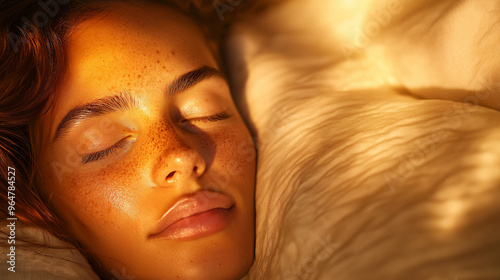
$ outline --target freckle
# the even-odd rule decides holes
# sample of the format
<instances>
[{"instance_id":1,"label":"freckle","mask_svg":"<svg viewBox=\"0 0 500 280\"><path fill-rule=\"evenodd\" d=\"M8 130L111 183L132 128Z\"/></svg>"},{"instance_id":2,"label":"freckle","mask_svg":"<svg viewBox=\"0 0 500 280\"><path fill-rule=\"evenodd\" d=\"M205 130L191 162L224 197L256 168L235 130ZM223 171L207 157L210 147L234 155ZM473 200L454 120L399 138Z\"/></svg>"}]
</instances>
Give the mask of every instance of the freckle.
<instances>
[{"instance_id":1,"label":"freckle","mask_svg":"<svg viewBox=\"0 0 500 280\"><path fill-rule=\"evenodd\" d=\"M156 50L156 54L159 54L159 50Z\"/></svg>"},{"instance_id":2,"label":"freckle","mask_svg":"<svg viewBox=\"0 0 500 280\"><path fill-rule=\"evenodd\" d=\"M145 69L148 67L145 65L144 68Z\"/></svg>"},{"instance_id":3,"label":"freckle","mask_svg":"<svg viewBox=\"0 0 500 280\"><path fill-rule=\"evenodd\" d=\"M141 75L136 76L139 78L141 78Z\"/></svg>"},{"instance_id":4,"label":"freckle","mask_svg":"<svg viewBox=\"0 0 500 280\"><path fill-rule=\"evenodd\" d=\"M130 81L127 85L128 86L132 85L131 84Z\"/></svg>"},{"instance_id":5,"label":"freckle","mask_svg":"<svg viewBox=\"0 0 500 280\"><path fill-rule=\"evenodd\" d=\"M130 74L128 74L128 77L130 77Z\"/></svg>"},{"instance_id":6,"label":"freckle","mask_svg":"<svg viewBox=\"0 0 500 280\"><path fill-rule=\"evenodd\" d=\"M158 59L157 61L158 65L160 62Z\"/></svg>"},{"instance_id":7,"label":"freckle","mask_svg":"<svg viewBox=\"0 0 500 280\"><path fill-rule=\"evenodd\" d=\"M166 69L165 65L164 67L163 65L163 69Z\"/></svg>"},{"instance_id":8,"label":"freckle","mask_svg":"<svg viewBox=\"0 0 500 280\"><path fill-rule=\"evenodd\" d=\"M176 53L175 50L172 50L171 53L173 55L177 54Z\"/></svg>"}]
</instances>

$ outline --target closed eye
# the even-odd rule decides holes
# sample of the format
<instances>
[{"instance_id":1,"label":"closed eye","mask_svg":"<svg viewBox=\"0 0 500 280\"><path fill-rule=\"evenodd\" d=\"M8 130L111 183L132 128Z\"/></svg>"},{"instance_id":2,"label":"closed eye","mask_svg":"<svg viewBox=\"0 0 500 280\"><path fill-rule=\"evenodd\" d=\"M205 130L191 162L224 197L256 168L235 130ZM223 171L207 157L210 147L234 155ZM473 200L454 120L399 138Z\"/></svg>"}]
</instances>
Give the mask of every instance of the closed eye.
<instances>
[{"instance_id":1,"label":"closed eye","mask_svg":"<svg viewBox=\"0 0 500 280\"><path fill-rule=\"evenodd\" d=\"M127 139L132 136L127 136L119 141L115 144L108 148L104 150L89 154L82 156L82 164L86 164L100 160L101 160L116 152L119 149L123 148L127 143ZM224 112L213 115L204 117L202 117L182 120L183 123L188 123L192 125L196 124L198 122L215 122L228 119L233 115Z\"/></svg>"},{"instance_id":2,"label":"closed eye","mask_svg":"<svg viewBox=\"0 0 500 280\"><path fill-rule=\"evenodd\" d=\"M85 164L97 161L103 159L108 156L112 154L117 150L123 148L126 144L127 139L131 137L132 136L128 136L122 139L112 146L104 150L89 154L83 156L82 159L82 164Z\"/></svg>"},{"instance_id":3,"label":"closed eye","mask_svg":"<svg viewBox=\"0 0 500 280\"><path fill-rule=\"evenodd\" d=\"M185 123L195 124L198 122L215 122L228 119L233 116L232 115L225 112L222 112L217 114L209 116L196 118L186 119L185 119L180 122Z\"/></svg>"}]
</instances>

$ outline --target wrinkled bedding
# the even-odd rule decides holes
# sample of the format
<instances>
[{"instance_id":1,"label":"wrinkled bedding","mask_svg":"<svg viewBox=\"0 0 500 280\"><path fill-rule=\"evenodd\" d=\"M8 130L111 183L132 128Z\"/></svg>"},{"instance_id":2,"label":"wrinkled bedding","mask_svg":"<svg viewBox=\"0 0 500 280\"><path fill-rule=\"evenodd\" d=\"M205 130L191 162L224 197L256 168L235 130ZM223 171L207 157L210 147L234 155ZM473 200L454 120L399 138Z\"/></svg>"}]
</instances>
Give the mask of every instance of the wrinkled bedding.
<instances>
[{"instance_id":1,"label":"wrinkled bedding","mask_svg":"<svg viewBox=\"0 0 500 280\"><path fill-rule=\"evenodd\" d=\"M226 46L233 90L238 104L257 138L259 156L256 192L257 214L256 260L246 279L500 279L500 117L498 56L500 1L385 1L377 0L347 1L295 0L278 7L257 20L241 24L233 29Z\"/></svg>"},{"instance_id":2,"label":"wrinkled bedding","mask_svg":"<svg viewBox=\"0 0 500 280\"><path fill-rule=\"evenodd\" d=\"M14 272L7 270L12 265L7 262L11 260L7 254L13 254L8 243L10 235L8 225L11 221L2 221L0 224L0 240L1 244L0 249L2 253L0 260L2 264L0 272L0 279L5 280L32 280L30 279L45 280L61 279L70 280L98 280L99 278L94 272L83 255L72 245L66 242L61 241L46 231L39 228L22 223L18 220L15 224L15 263Z\"/></svg>"}]
</instances>

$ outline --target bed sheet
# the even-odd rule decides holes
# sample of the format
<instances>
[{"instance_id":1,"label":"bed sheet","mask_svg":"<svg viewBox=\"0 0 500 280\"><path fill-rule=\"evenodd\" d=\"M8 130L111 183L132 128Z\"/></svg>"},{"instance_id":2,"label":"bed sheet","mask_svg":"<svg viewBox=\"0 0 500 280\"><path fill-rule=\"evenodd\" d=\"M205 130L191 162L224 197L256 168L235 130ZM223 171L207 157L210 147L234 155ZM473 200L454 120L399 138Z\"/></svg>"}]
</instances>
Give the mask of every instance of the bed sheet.
<instances>
[{"instance_id":1,"label":"bed sheet","mask_svg":"<svg viewBox=\"0 0 500 280\"><path fill-rule=\"evenodd\" d=\"M7 240L9 240L11 227L6 227L12 221L3 221L0 225L1 250L2 254L1 258L2 264L0 275L0 279L7 280L31 279L48 280L58 279L79 280L83 279L90 280L98 280L99 278L94 272L83 255L72 245L58 239L46 231L36 227L28 225L18 220L15 223L15 243L15 250L11 251L10 246ZM10 264L11 258L8 254L15 256L14 263ZM7 270L14 265L14 271Z\"/></svg>"},{"instance_id":2,"label":"bed sheet","mask_svg":"<svg viewBox=\"0 0 500 280\"><path fill-rule=\"evenodd\" d=\"M236 101L256 137L258 152L256 199L257 216L256 259L247 279L500 279L500 208L498 202L500 195L500 132L498 56L498 35L499 1L348 1L294 0L275 8L258 19L242 23L234 28L225 46L227 63Z\"/></svg>"}]
</instances>

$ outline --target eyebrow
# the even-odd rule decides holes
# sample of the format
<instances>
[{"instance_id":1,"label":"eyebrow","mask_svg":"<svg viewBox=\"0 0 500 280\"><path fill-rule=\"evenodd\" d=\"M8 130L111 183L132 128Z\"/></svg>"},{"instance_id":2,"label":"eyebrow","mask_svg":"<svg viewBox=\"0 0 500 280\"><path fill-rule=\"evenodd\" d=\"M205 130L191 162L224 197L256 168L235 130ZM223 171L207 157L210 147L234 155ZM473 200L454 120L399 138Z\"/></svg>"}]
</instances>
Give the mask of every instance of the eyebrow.
<instances>
[{"instance_id":1,"label":"eyebrow","mask_svg":"<svg viewBox=\"0 0 500 280\"><path fill-rule=\"evenodd\" d=\"M119 94L98 99L73 109L67 113L58 126L52 140L53 143L58 139L65 136L71 128L86 119L116 112L137 108L139 103L130 93L120 93ZM212 67L204 66L175 78L167 87L165 92L167 97L183 92L203 81L214 77L218 77L226 80L226 79L222 72Z\"/></svg>"}]
</instances>

